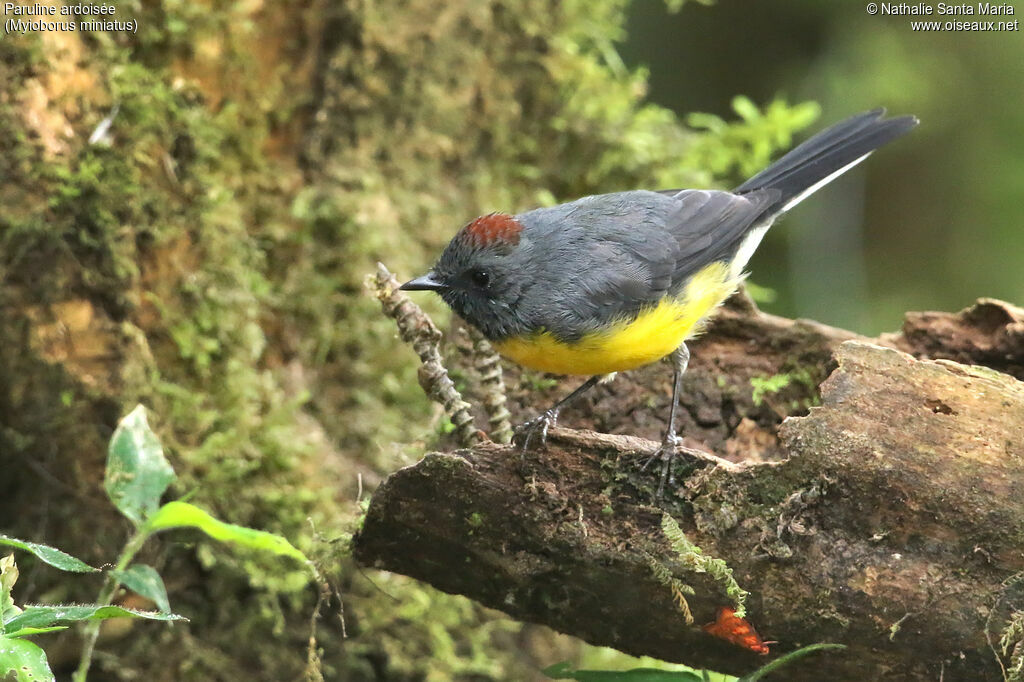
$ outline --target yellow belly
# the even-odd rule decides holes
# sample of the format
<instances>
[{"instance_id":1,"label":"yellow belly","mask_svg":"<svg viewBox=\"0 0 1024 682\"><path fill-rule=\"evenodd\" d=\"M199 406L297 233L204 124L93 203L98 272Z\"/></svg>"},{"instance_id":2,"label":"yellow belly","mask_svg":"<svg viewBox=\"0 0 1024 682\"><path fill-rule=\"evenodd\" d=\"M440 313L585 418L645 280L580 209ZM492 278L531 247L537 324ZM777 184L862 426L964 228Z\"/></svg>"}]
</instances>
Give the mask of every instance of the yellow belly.
<instances>
[{"instance_id":1,"label":"yellow belly","mask_svg":"<svg viewBox=\"0 0 1024 682\"><path fill-rule=\"evenodd\" d=\"M699 323L735 290L739 280L731 277L729 266L724 263L712 263L694 276L678 297L666 297L655 307L631 321L616 323L604 330L597 331L573 343L560 342L548 332L496 342L494 346L500 354L524 366L541 371L563 374L596 375L633 369L656 361L669 354L700 329Z\"/></svg>"}]
</instances>

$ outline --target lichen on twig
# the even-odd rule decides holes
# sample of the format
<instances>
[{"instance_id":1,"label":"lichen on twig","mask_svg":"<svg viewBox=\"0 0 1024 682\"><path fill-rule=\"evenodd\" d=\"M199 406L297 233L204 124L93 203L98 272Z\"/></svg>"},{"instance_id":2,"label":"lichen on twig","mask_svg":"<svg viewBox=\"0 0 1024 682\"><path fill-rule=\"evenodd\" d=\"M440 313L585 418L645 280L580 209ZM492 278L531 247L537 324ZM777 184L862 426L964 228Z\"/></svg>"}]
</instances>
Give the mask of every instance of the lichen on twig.
<instances>
[{"instance_id":1,"label":"lichen on twig","mask_svg":"<svg viewBox=\"0 0 1024 682\"><path fill-rule=\"evenodd\" d=\"M486 338L475 328L467 327L467 332L472 342L471 356L473 365L479 377L481 392L481 400L488 417L488 436L497 443L510 443L513 431L510 421L510 414L506 406L506 394L500 359Z\"/></svg>"},{"instance_id":2,"label":"lichen on twig","mask_svg":"<svg viewBox=\"0 0 1024 682\"><path fill-rule=\"evenodd\" d=\"M484 439L484 434L475 427L470 405L464 400L452 381L444 365L438 348L442 333L428 316L421 309L399 290L399 284L396 278L382 263L378 263L376 275L367 278L367 285L380 301L385 315L396 321L401 339L412 346L422 362L418 372L418 381L429 398L442 405L454 425L457 440L462 447L470 447Z\"/></svg>"}]
</instances>

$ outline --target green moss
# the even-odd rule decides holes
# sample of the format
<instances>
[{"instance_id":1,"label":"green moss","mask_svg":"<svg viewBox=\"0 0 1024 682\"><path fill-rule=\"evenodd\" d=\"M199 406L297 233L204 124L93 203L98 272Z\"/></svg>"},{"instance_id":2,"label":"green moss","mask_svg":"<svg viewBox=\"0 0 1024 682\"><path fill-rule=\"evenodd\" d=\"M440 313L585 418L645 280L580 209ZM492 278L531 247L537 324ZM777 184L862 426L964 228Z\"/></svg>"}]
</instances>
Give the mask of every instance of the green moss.
<instances>
[{"instance_id":1,"label":"green moss","mask_svg":"<svg viewBox=\"0 0 1024 682\"><path fill-rule=\"evenodd\" d=\"M750 381L753 391L752 398L754 405L760 407L763 403L765 394L775 393L788 386L792 381L792 377L787 374L779 374L779 375L760 377L752 377Z\"/></svg>"},{"instance_id":2,"label":"green moss","mask_svg":"<svg viewBox=\"0 0 1024 682\"><path fill-rule=\"evenodd\" d=\"M417 384L415 355L401 344L360 283L379 258L402 276L423 270L461 223L488 210L519 210L600 191L713 183L713 174L783 145L807 121L807 109L774 104L762 116L740 101L738 126L704 119L700 132L683 128L670 111L644 103L645 73L628 71L615 59L614 42L623 32L625 1L446 3L443 23L432 0L346 4L278 14L269 6L254 14L250 2L214 7L182 2L150 4L129 0L118 11L139 19L138 35L82 34L79 67L97 77L95 90L81 96L66 153L47 153L17 103L29 82L54 68L37 37L0 40L0 206L0 263L5 274L4 309L25 312L57 301L84 300L113 325L116 357L102 360L111 382L87 383L25 345L28 313L0 319L0 384L6 387L0 466L16 473L7 505L38 496L40 481L26 473L20 457L55 456L54 470L77 471L76 493L91 495L105 433L126 405L145 402L181 478L179 488L227 520L282 533L325 566L338 566L363 515L351 489L358 470L386 472L420 453L390 445L429 439L431 409ZM263 679L294 679L304 667L311 595L299 570L253 556L232 554L193 538L173 538L196 548L167 561L168 582L196 588L171 592L172 603L191 618L190 631L171 631L173 660L152 661L153 642L139 636L120 650L126 667L164 666L177 679L236 679L238 669L263 669ZM495 644L514 627L476 607L395 576L374 576L397 601L382 596L348 565L335 572L360 631L342 647L338 619L325 619L324 661L334 679L359 679L378 667L391 677L449 679L458 676L522 679L515 655ZM61 546L100 536L99 555L117 542L97 518L83 518L69 500L47 508L70 539ZM118 103L108 146L86 144L88 133ZM439 303L424 305L437 320L447 319ZM251 641L270 642L251 659Z\"/></svg>"},{"instance_id":3,"label":"green moss","mask_svg":"<svg viewBox=\"0 0 1024 682\"><path fill-rule=\"evenodd\" d=\"M674 519L669 514L662 514L662 530L671 545L673 550L686 567L696 573L708 573L721 587L734 604L736 615L741 618L745 616L745 602L749 593L738 585L732 572L724 560L710 557L704 554L702 550L688 539Z\"/></svg>"},{"instance_id":4,"label":"green moss","mask_svg":"<svg viewBox=\"0 0 1024 682\"><path fill-rule=\"evenodd\" d=\"M816 371L806 368L798 368L790 371L768 376L751 377L750 383L753 390L752 395L753 404L758 408L765 403L766 396L777 394L792 386L798 387L798 392L806 395L789 401L789 406L792 411L796 411L820 404L820 397L817 391L817 387L820 382Z\"/></svg>"},{"instance_id":5,"label":"green moss","mask_svg":"<svg viewBox=\"0 0 1024 682\"><path fill-rule=\"evenodd\" d=\"M306 396L288 394L271 371L262 365L269 340L261 324L275 298L266 266L265 243L251 228L264 176L273 172L260 157L266 124L241 120L231 105L212 111L194 88L175 82L168 72L133 61L131 50L101 41L85 62L110 75L100 96L122 104L112 130L113 146L86 145L81 137L72 141L72 155L43 154L25 132L20 111L2 107L6 168L3 198L14 208L0 217L0 245L5 273L28 285L17 290L17 308L72 299L88 299L102 317L146 319L142 326L123 323L123 372L118 373L118 357L107 358L112 375L121 379L117 396L66 388L64 382L36 379L53 390L51 410L58 405L90 423L98 406L109 412L110 398L127 405L140 398L154 409L164 438L183 475L179 492L189 491L231 521L282 531L309 550L309 518L327 530L338 522L330 507L334 491L303 471L319 453L296 417ZM205 585L222 598L203 603L183 602L195 627L201 629L227 616L243 630L262 631L261 640L283 627L287 613L303 616L311 604L305 594L308 580L293 567L247 555L235 556L203 543L196 556L209 572ZM266 655L281 658L275 669L301 664L302 646ZM236 634L220 637L212 629L205 645L231 651ZM67 526L90 538L100 532L79 517ZM57 451L61 457L81 458L86 441L77 448L67 441ZM257 586L255 605L228 596ZM204 656L198 647L185 650L184 662L191 666ZM60 423L49 421L49 438L60 438ZM167 251L182 256L163 273ZM3 63L9 63L11 41L3 41ZM39 372L31 364L21 362L22 372ZM35 448L39 434L23 447ZM142 640L132 648L142 652L146 646ZM20 91L16 81L8 93Z\"/></svg>"},{"instance_id":6,"label":"green moss","mask_svg":"<svg viewBox=\"0 0 1024 682\"><path fill-rule=\"evenodd\" d=\"M1008 664L1005 670L1007 682L1021 682L1024 678L1024 611L1012 611L999 637L999 647L1002 655L1008 659Z\"/></svg>"},{"instance_id":7,"label":"green moss","mask_svg":"<svg viewBox=\"0 0 1024 682\"><path fill-rule=\"evenodd\" d=\"M539 373L528 371L522 371L519 382L531 392L543 392L548 391L556 387L559 383L557 379L551 378Z\"/></svg>"},{"instance_id":8,"label":"green moss","mask_svg":"<svg viewBox=\"0 0 1024 682\"><path fill-rule=\"evenodd\" d=\"M694 588L675 577L667 566L659 561L654 556L645 553L646 560L654 578L662 585L668 589L677 607L683 616L685 623L691 626L694 620L686 595L695 595Z\"/></svg>"}]
</instances>

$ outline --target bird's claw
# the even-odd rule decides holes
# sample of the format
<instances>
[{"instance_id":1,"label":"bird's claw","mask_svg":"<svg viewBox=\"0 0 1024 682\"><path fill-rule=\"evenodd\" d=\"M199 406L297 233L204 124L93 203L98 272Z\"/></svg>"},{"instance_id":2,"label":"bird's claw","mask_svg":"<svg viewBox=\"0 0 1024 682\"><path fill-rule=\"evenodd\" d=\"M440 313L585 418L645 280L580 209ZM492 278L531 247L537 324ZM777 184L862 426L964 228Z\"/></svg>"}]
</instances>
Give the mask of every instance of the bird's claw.
<instances>
[{"instance_id":1,"label":"bird's claw","mask_svg":"<svg viewBox=\"0 0 1024 682\"><path fill-rule=\"evenodd\" d=\"M675 481L674 476L671 472L671 465L673 460L677 454L677 449L683 440L674 434L670 433L665 436L661 445L641 467L641 472L645 471L655 460L660 459L664 462L658 488L655 497L658 499L663 499L666 482L670 484L674 485Z\"/></svg>"},{"instance_id":2,"label":"bird's claw","mask_svg":"<svg viewBox=\"0 0 1024 682\"><path fill-rule=\"evenodd\" d=\"M528 450L531 442L539 430L539 447L545 447L549 428L557 423L557 419L558 415L557 411L549 409L537 417L520 425L516 430L514 440L521 441L522 451L523 455Z\"/></svg>"}]
</instances>

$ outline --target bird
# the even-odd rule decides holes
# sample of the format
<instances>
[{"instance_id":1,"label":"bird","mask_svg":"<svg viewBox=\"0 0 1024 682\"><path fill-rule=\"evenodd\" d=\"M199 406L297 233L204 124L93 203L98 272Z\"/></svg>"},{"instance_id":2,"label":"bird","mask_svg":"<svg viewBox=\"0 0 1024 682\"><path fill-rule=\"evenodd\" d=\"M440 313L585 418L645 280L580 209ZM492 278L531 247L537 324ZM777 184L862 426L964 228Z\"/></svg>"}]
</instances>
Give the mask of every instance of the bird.
<instances>
[{"instance_id":1,"label":"bird","mask_svg":"<svg viewBox=\"0 0 1024 682\"><path fill-rule=\"evenodd\" d=\"M574 201L515 214L491 213L468 222L453 236L430 271L403 284L402 291L435 291L454 312L484 335L501 356L528 368L556 374L589 376L579 387L525 425L524 450L537 431L542 445L565 405L615 374L669 358L673 367L673 390L664 439L647 462L664 461L656 497L661 497L681 440L677 433L676 416L681 382L691 356L686 342L700 332L705 322L746 277L745 267L771 224L809 196L867 158L873 151L911 131L919 122L913 115L886 119L886 109L880 108L849 117L813 136L731 191L709 189L633 190L587 196Z\"/></svg>"}]
</instances>

